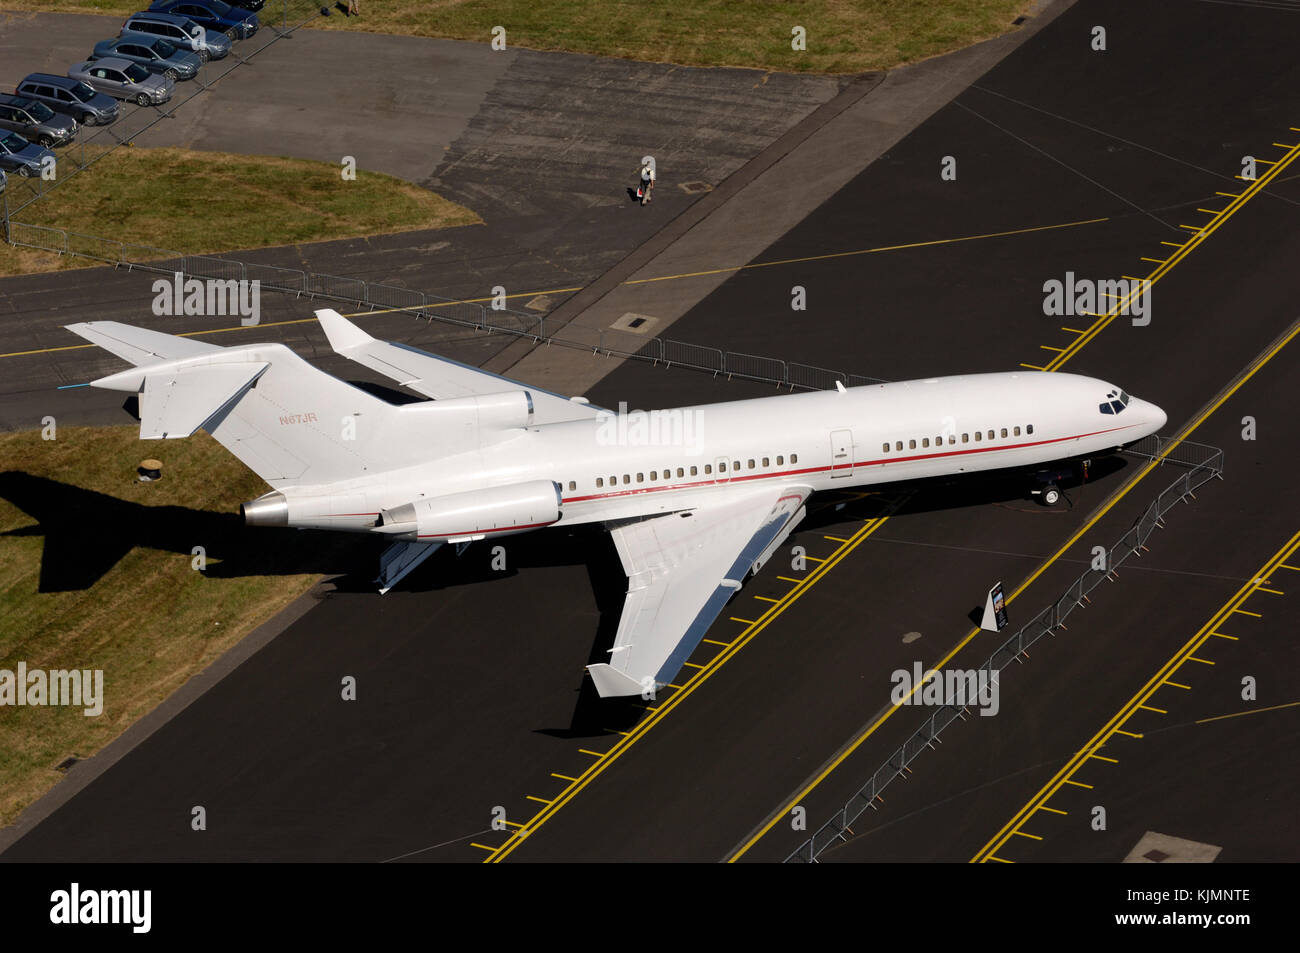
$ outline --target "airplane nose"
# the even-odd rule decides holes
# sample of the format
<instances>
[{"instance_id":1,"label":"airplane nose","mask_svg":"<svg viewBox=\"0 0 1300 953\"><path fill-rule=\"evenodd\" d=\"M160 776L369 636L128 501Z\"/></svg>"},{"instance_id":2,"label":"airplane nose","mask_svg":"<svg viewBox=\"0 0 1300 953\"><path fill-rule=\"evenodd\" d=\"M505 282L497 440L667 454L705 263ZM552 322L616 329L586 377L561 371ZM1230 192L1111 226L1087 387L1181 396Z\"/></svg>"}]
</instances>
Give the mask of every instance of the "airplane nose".
<instances>
[{"instance_id":1,"label":"airplane nose","mask_svg":"<svg viewBox=\"0 0 1300 953\"><path fill-rule=\"evenodd\" d=\"M1151 412L1150 416L1154 431L1158 431L1164 427L1167 422L1167 414L1158 405L1150 404Z\"/></svg>"}]
</instances>

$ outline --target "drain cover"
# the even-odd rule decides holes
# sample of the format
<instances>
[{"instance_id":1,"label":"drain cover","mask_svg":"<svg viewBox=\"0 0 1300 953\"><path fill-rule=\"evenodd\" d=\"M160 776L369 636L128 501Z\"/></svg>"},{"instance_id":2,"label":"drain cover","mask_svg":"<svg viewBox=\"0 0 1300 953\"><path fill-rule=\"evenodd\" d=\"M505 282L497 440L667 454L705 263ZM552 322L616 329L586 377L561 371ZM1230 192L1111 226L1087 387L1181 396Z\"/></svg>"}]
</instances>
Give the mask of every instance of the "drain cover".
<instances>
[{"instance_id":1,"label":"drain cover","mask_svg":"<svg viewBox=\"0 0 1300 953\"><path fill-rule=\"evenodd\" d=\"M711 191L713 187L708 183L700 181L692 181L690 182L680 183L679 187L684 191L688 193L699 193Z\"/></svg>"}]
</instances>

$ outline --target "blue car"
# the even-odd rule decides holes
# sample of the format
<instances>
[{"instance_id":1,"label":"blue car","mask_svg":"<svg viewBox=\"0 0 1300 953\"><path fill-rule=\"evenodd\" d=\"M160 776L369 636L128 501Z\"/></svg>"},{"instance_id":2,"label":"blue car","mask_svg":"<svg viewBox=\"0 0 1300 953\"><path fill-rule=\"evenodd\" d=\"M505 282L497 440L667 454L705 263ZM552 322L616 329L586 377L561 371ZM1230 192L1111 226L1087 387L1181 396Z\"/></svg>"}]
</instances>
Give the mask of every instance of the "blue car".
<instances>
[{"instance_id":1,"label":"blue car","mask_svg":"<svg viewBox=\"0 0 1300 953\"><path fill-rule=\"evenodd\" d=\"M256 15L247 8L232 6L221 0L155 0L149 8L149 12L170 14L184 17L208 29L223 33L232 39L247 39L256 33L260 24Z\"/></svg>"},{"instance_id":2,"label":"blue car","mask_svg":"<svg viewBox=\"0 0 1300 953\"><path fill-rule=\"evenodd\" d=\"M16 171L22 177L40 176L42 167L42 163L48 155L51 159L56 155L49 149L29 142L17 133L0 134L0 168Z\"/></svg>"}]
</instances>

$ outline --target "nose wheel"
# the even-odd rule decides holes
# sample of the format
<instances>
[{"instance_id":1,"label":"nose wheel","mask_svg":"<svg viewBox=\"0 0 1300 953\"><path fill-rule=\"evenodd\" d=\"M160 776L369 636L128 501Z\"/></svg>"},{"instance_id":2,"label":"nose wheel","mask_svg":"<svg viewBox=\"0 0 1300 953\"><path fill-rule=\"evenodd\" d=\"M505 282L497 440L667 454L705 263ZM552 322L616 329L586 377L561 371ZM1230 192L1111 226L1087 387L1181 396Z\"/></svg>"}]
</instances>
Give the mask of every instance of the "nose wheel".
<instances>
[{"instance_id":1,"label":"nose wheel","mask_svg":"<svg viewBox=\"0 0 1300 953\"><path fill-rule=\"evenodd\" d=\"M1034 491L1037 496L1040 503L1045 506L1050 508L1059 505L1063 496L1061 491L1055 484L1050 484L1040 489Z\"/></svg>"}]
</instances>

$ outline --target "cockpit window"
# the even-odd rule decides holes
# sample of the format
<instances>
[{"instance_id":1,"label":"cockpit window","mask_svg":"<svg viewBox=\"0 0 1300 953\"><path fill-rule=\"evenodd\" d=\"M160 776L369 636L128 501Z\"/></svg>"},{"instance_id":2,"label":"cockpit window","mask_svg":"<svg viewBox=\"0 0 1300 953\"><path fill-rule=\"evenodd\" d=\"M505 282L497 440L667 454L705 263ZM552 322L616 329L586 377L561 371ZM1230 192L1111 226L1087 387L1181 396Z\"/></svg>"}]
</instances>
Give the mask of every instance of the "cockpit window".
<instances>
[{"instance_id":1,"label":"cockpit window","mask_svg":"<svg viewBox=\"0 0 1300 953\"><path fill-rule=\"evenodd\" d=\"M1103 403L1099 404L1099 410L1102 414L1113 415L1120 414L1127 406L1131 398L1127 393L1121 390L1116 389L1111 391L1106 395L1106 399Z\"/></svg>"}]
</instances>

